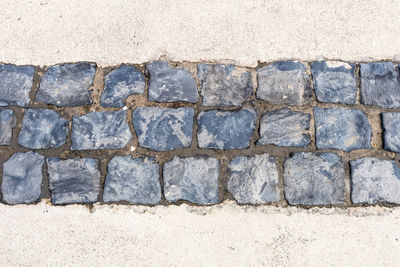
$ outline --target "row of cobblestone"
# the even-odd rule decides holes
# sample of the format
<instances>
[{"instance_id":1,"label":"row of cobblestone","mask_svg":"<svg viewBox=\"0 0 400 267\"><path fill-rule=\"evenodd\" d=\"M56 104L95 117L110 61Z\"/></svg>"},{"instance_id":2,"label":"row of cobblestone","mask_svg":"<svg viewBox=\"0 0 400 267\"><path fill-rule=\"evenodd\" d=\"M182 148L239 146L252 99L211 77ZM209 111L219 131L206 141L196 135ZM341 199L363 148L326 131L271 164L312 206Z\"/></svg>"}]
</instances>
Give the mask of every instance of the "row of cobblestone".
<instances>
[{"instance_id":1,"label":"row of cobblestone","mask_svg":"<svg viewBox=\"0 0 400 267\"><path fill-rule=\"evenodd\" d=\"M145 65L144 73L133 65L122 65L109 71L104 77L99 106L105 111L86 112L67 118L58 109L91 106L93 102L91 93L97 69L96 64L84 62L58 65L47 68L34 90L35 66L0 65L0 128L0 153L7 150L7 157L3 158L1 192L3 202L10 204L35 203L42 195L44 180L48 179L48 186L53 204L85 203L100 201L107 203L120 202L135 204L153 204L185 200L197 204L214 204L223 200L220 190L224 190L233 198L243 204L286 203L293 205L340 205L381 203L400 204L400 173L397 161L382 156L383 151L400 152L400 112L391 109L400 108L400 89L399 66L391 62L364 63L360 64L328 61L305 63L290 61L271 63L256 69L257 83L253 82L252 72L248 69L222 64L197 64L196 77L185 68L173 67L167 62L157 61ZM142 155L116 155L108 157L103 181L99 159L78 154L87 151L112 151L124 150L136 139ZM382 148L371 144L374 133L368 114L370 105L380 116L382 128ZM132 95L145 95L151 106L137 106L127 111L127 98ZM48 154L47 150L56 148L79 153L68 159ZM173 156L163 163L157 160L153 153L168 153ZM283 158L270 155L269 149L286 149ZM221 158L235 150L225 168ZM179 149L190 150L189 156L173 155ZM253 103L255 99L267 105L262 109ZM16 117L15 111L22 111L21 121ZM166 103L179 102L177 106L162 106ZM358 105L358 95L363 106ZM214 150L218 156L209 155ZM42 103L39 109L34 103ZM13 131L19 123L18 132ZM266 147L261 152L257 147ZM332 103L328 107L321 103ZM348 182L351 190L346 189Z\"/></svg>"}]
</instances>

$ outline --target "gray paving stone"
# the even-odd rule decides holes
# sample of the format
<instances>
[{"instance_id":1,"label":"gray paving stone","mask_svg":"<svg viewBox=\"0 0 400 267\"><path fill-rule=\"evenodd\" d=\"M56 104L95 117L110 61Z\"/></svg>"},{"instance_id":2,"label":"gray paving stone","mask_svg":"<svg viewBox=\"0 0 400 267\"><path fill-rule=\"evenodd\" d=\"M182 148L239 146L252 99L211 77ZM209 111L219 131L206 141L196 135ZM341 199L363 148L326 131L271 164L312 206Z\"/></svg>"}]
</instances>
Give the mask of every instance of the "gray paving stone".
<instances>
[{"instance_id":1,"label":"gray paving stone","mask_svg":"<svg viewBox=\"0 0 400 267\"><path fill-rule=\"evenodd\" d=\"M400 113L396 112L385 112L387 113L382 113L382 124L384 132L384 149L396 152L400 152Z\"/></svg>"},{"instance_id":2,"label":"gray paving stone","mask_svg":"<svg viewBox=\"0 0 400 267\"><path fill-rule=\"evenodd\" d=\"M146 68L150 76L148 93L149 101L166 102L173 102L182 101L195 103L198 99L198 94L196 84L194 79L190 72L182 68L170 68L167 62L156 61L146 65Z\"/></svg>"},{"instance_id":3,"label":"gray paving stone","mask_svg":"<svg viewBox=\"0 0 400 267\"><path fill-rule=\"evenodd\" d=\"M42 173L42 169L44 161L44 156L41 155L31 151L24 153L15 153L3 164L3 177L1 189L4 203L13 204L31 203L36 201L39 199L41 192L41 185L43 176Z\"/></svg>"},{"instance_id":4,"label":"gray paving stone","mask_svg":"<svg viewBox=\"0 0 400 267\"><path fill-rule=\"evenodd\" d=\"M358 204L389 203L400 204L400 170L398 164L398 162L389 160L384 160L368 157L350 161L351 167L351 173L352 191L351 198L353 203Z\"/></svg>"},{"instance_id":5,"label":"gray paving stone","mask_svg":"<svg viewBox=\"0 0 400 267\"><path fill-rule=\"evenodd\" d=\"M157 204L161 199L161 189L159 181L159 166L152 157L143 159L137 158L133 159L129 156L114 156L108 164L107 169L108 170L104 188L103 199L104 202L110 202L127 201L133 204Z\"/></svg>"},{"instance_id":6,"label":"gray paving stone","mask_svg":"<svg viewBox=\"0 0 400 267\"><path fill-rule=\"evenodd\" d=\"M15 127L16 123L16 117L12 109L1 109L0 107L0 145L9 145L11 144L13 128Z\"/></svg>"},{"instance_id":7,"label":"gray paving stone","mask_svg":"<svg viewBox=\"0 0 400 267\"><path fill-rule=\"evenodd\" d=\"M122 65L116 69L110 72L105 76L104 81L104 90L101 96L100 102L102 107L114 107L121 108L126 104L122 101L130 95L135 94L143 94L145 89L145 79L144 75L133 66Z\"/></svg>"},{"instance_id":8,"label":"gray paving stone","mask_svg":"<svg viewBox=\"0 0 400 267\"><path fill-rule=\"evenodd\" d=\"M82 62L78 63L56 65L49 68L43 76L40 83L39 89L36 96L35 101L40 103L51 104L59 106L79 106L91 104L92 102L90 93L88 89L93 83L97 66L93 63Z\"/></svg>"},{"instance_id":9,"label":"gray paving stone","mask_svg":"<svg viewBox=\"0 0 400 267\"><path fill-rule=\"evenodd\" d=\"M174 157L172 160L164 164L163 170L164 190L164 194L167 201L174 202L181 200L186 200L193 203L200 204L214 204L218 202L218 181L220 168L219 161L215 158L208 157L206 158L197 158L193 157L185 158Z\"/></svg>"},{"instance_id":10,"label":"gray paving stone","mask_svg":"<svg viewBox=\"0 0 400 267\"><path fill-rule=\"evenodd\" d=\"M49 180L51 193L51 199L53 204L85 203L97 202L100 190L100 173L98 169L99 161L92 158L85 158L62 160L58 158L47 158L47 171L49 176Z\"/></svg>"},{"instance_id":11,"label":"gray paving stone","mask_svg":"<svg viewBox=\"0 0 400 267\"><path fill-rule=\"evenodd\" d=\"M170 108L148 107L138 107L133 113L133 124L140 146L153 150L160 151L167 151L190 146L192 141L192 137L194 113L194 108L182 108L174 109Z\"/></svg>"},{"instance_id":12,"label":"gray paving stone","mask_svg":"<svg viewBox=\"0 0 400 267\"><path fill-rule=\"evenodd\" d=\"M314 115L316 127L316 145L318 149L335 149L347 152L357 149L363 149L372 148L370 143L372 134L371 131L371 126L366 116L363 111L355 109L339 108L324 108L314 107Z\"/></svg>"},{"instance_id":13,"label":"gray paving stone","mask_svg":"<svg viewBox=\"0 0 400 267\"><path fill-rule=\"evenodd\" d=\"M34 149L46 149L54 147L59 147L65 144L68 131L68 121L60 117L58 113L52 110L42 109L27 109L23 119L22 128L19 135L18 142L21 146Z\"/></svg>"},{"instance_id":14,"label":"gray paving stone","mask_svg":"<svg viewBox=\"0 0 400 267\"><path fill-rule=\"evenodd\" d=\"M351 105L356 104L357 82L355 72L356 67L355 64L335 61L320 61L311 63L312 76L313 74L314 88L318 102L337 103L343 103Z\"/></svg>"},{"instance_id":15,"label":"gray paving stone","mask_svg":"<svg viewBox=\"0 0 400 267\"><path fill-rule=\"evenodd\" d=\"M277 62L270 64L263 68L257 71L258 82L257 97L272 104L302 105L306 105L312 101L311 79L307 73L307 69L305 65L299 62L287 61L283 61L281 62Z\"/></svg>"},{"instance_id":16,"label":"gray paving stone","mask_svg":"<svg viewBox=\"0 0 400 267\"><path fill-rule=\"evenodd\" d=\"M252 80L251 74L250 72L236 67L232 65L208 64L198 64L198 77L200 84L203 101L202 105L207 106L230 107L243 105L253 93Z\"/></svg>"},{"instance_id":17,"label":"gray paving stone","mask_svg":"<svg viewBox=\"0 0 400 267\"><path fill-rule=\"evenodd\" d=\"M227 189L239 203L248 204L257 204L275 202L280 201L280 193L278 187L278 172L275 159L267 154L263 154L250 157L241 156L233 158L228 167L229 177L230 177L227 184Z\"/></svg>"},{"instance_id":18,"label":"gray paving stone","mask_svg":"<svg viewBox=\"0 0 400 267\"><path fill-rule=\"evenodd\" d=\"M360 73L361 79L360 86L361 92L360 97L361 103L367 105L374 105L385 108L400 108L400 79L398 66L390 62L382 62L378 63L372 63L360 64Z\"/></svg>"},{"instance_id":19,"label":"gray paving stone","mask_svg":"<svg viewBox=\"0 0 400 267\"><path fill-rule=\"evenodd\" d=\"M337 155L332 153L327 153L318 155L310 152L301 152L292 154L284 163L284 179L285 197L290 205L319 205L342 204L345 200L345 181L346 177L345 170L345 165Z\"/></svg>"},{"instance_id":20,"label":"gray paving stone","mask_svg":"<svg viewBox=\"0 0 400 267\"><path fill-rule=\"evenodd\" d=\"M304 113L293 111L287 108L280 109L265 113L260 120L260 138L257 142L257 145L264 145L273 144L279 146L288 146L305 147L310 144L310 137L308 133L310 125L310 115Z\"/></svg>"},{"instance_id":21,"label":"gray paving stone","mask_svg":"<svg viewBox=\"0 0 400 267\"><path fill-rule=\"evenodd\" d=\"M127 115L126 111L108 111L104 112L94 112L79 116L73 116L71 139L72 141L71 150L80 150L103 149L111 149L124 148L131 139L132 135L126 120Z\"/></svg>"},{"instance_id":22,"label":"gray paving stone","mask_svg":"<svg viewBox=\"0 0 400 267\"><path fill-rule=\"evenodd\" d=\"M198 116L197 121L199 128L197 135L198 145L200 148L219 149L241 149L248 148L250 144L250 138L252 137L255 127L256 112L251 109L246 108L236 111L221 111L217 110L207 111L202 111Z\"/></svg>"},{"instance_id":23,"label":"gray paving stone","mask_svg":"<svg viewBox=\"0 0 400 267\"><path fill-rule=\"evenodd\" d=\"M14 105L24 107L28 107L30 100L30 92L32 88L33 79L35 67L31 66L18 66L6 64L0 64L0 106Z\"/></svg>"}]
</instances>

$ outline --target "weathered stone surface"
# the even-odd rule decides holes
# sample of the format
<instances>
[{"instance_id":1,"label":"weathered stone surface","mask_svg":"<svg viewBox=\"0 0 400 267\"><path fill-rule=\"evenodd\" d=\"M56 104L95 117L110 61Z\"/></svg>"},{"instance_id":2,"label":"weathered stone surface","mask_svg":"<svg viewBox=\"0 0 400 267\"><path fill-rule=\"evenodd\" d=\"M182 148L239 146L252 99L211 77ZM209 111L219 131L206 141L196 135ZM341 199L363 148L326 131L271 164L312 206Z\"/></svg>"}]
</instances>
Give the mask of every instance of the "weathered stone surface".
<instances>
[{"instance_id":1,"label":"weathered stone surface","mask_svg":"<svg viewBox=\"0 0 400 267\"><path fill-rule=\"evenodd\" d=\"M140 72L133 66L122 65L118 68L110 72L105 76L104 81L104 90L101 96L101 106L104 107L119 107L119 108L124 106L123 100L130 95L135 94L143 94L145 87L145 79L144 75Z\"/></svg>"},{"instance_id":2,"label":"weathered stone surface","mask_svg":"<svg viewBox=\"0 0 400 267\"><path fill-rule=\"evenodd\" d=\"M105 183L103 198L103 202L108 202L127 201L133 204L157 204L161 199L161 189L159 181L159 166L153 158L138 159L140 158L133 159L129 156L114 156L108 164L108 171Z\"/></svg>"},{"instance_id":3,"label":"weathered stone surface","mask_svg":"<svg viewBox=\"0 0 400 267\"><path fill-rule=\"evenodd\" d=\"M384 147L386 150L390 150L396 152L400 152L400 113L396 112L388 112L386 113L382 113L382 123L384 131Z\"/></svg>"},{"instance_id":4,"label":"weathered stone surface","mask_svg":"<svg viewBox=\"0 0 400 267\"><path fill-rule=\"evenodd\" d=\"M32 66L19 66L4 64L0 64L0 106L15 105L17 106L28 107L30 100L30 92L32 88L33 78L35 68Z\"/></svg>"},{"instance_id":5,"label":"weathered stone surface","mask_svg":"<svg viewBox=\"0 0 400 267\"><path fill-rule=\"evenodd\" d=\"M307 73L307 69L305 65L299 62L287 61L277 62L270 64L263 68L257 71L258 82L257 97L260 99L267 101L272 104L304 105L310 103L312 99L311 80Z\"/></svg>"},{"instance_id":6,"label":"weathered stone surface","mask_svg":"<svg viewBox=\"0 0 400 267\"><path fill-rule=\"evenodd\" d=\"M167 62L156 61L146 65L146 69L148 70L150 77L149 83L148 96L150 101L165 102L173 102L182 101L195 103L198 99L198 94L195 81L192 75L186 70L182 68L170 68Z\"/></svg>"},{"instance_id":7,"label":"weathered stone surface","mask_svg":"<svg viewBox=\"0 0 400 267\"><path fill-rule=\"evenodd\" d=\"M208 64L198 64L198 76L200 84L203 101L203 106L216 106L223 107L240 106L244 104L249 97L253 94L252 79L250 71L243 70L232 65Z\"/></svg>"},{"instance_id":8,"label":"weathered stone surface","mask_svg":"<svg viewBox=\"0 0 400 267\"><path fill-rule=\"evenodd\" d=\"M192 141L193 122L194 112L194 108L182 108L174 109L170 108L148 107L138 107L133 113L133 125L139 141L139 146L158 151L166 151L190 146Z\"/></svg>"},{"instance_id":9,"label":"weathered stone surface","mask_svg":"<svg viewBox=\"0 0 400 267\"><path fill-rule=\"evenodd\" d=\"M44 156L41 155L31 151L24 153L15 153L3 164L3 179L1 188L4 202L11 204L31 203L36 201L39 199L41 192L41 185L43 176L42 173L42 169L44 161Z\"/></svg>"},{"instance_id":10,"label":"weathered stone surface","mask_svg":"<svg viewBox=\"0 0 400 267\"><path fill-rule=\"evenodd\" d=\"M66 137L68 132L68 121L60 117L58 113L52 110L42 109L28 109L25 113L23 121L22 128L20 132L18 142L21 146L30 148L35 149L47 149L53 147L58 147L64 145L66 141Z\"/></svg>"},{"instance_id":11,"label":"weathered stone surface","mask_svg":"<svg viewBox=\"0 0 400 267\"><path fill-rule=\"evenodd\" d=\"M47 158L47 165L51 194L51 199L53 204L85 203L97 202L100 190L100 173L98 169L99 161L91 158L86 158L62 160L58 158Z\"/></svg>"},{"instance_id":12,"label":"weathered stone surface","mask_svg":"<svg viewBox=\"0 0 400 267\"><path fill-rule=\"evenodd\" d=\"M197 135L198 145L200 148L221 149L239 149L248 148L250 144L250 138L252 137L255 126L256 112L251 109L245 108L237 111L222 111L216 110L200 112L198 116L197 121L199 128Z\"/></svg>"},{"instance_id":13,"label":"weathered stone surface","mask_svg":"<svg viewBox=\"0 0 400 267\"><path fill-rule=\"evenodd\" d=\"M345 193L345 181L346 177L344 164L336 154L328 153L318 155L308 152L299 152L292 155L284 162L284 179L285 197L290 205L320 205L339 204L344 203Z\"/></svg>"},{"instance_id":14,"label":"weathered stone surface","mask_svg":"<svg viewBox=\"0 0 400 267\"><path fill-rule=\"evenodd\" d=\"M239 203L250 204L255 204L277 202L280 200L280 193L278 187L278 172L275 159L267 154L262 154L260 155L255 155L251 157L246 157L242 156L236 157L230 162L228 171L230 177L227 184L228 190Z\"/></svg>"},{"instance_id":15,"label":"weathered stone surface","mask_svg":"<svg viewBox=\"0 0 400 267\"><path fill-rule=\"evenodd\" d=\"M343 103L351 105L356 103L357 83L355 72L356 64L334 61L322 61L318 62L312 62L311 67L314 84L314 88L318 102L339 103Z\"/></svg>"},{"instance_id":16,"label":"weathered stone surface","mask_svg":"<svg viewBox=\"0 0 400 267\"><path fill-rule=\"evenodd\" d=\"M16 124L16 118L14 113L13 110L9 109L0 109L0 145L9 145L11 144L12 136L12 131Z\"/></svg>"},{"instance_id":17,"label":"weathered stone surface","mask_svg":"<svg viewBox=\"0 0 400 267\"><path fill-rule=\"evenodd\" d=\"M363 149L372 148L370 143L372 134L371 131L371 126L364 112L360 110L343 108L324 108L314 107L314 115L316 127L316 145L318 149L333 149L342 150L348 152L357 149Z\"/></svg>"},{"instance_id":18,"label":"weathered stone surface","mask_svg":"<svg viewBox=\"0 0 400 267\"><path fill-rule=\"evenodd\" d=\"M351 167L351 171L352 193L351 198L353 203L358 204L363 204L384 203L382 202L400 204L400 170L398 164L398 162L389 160L384 160L368 157L350 161Z\"/></svg>"},{"instance_id":19,"label":"weathered stone surface","mask_svg":"<svg viewBox=\"0 0 400 267\"><path fill-rule=\"evenodd\" d=\"M293 111L287 108L280 109L265 113L260 120L260 138L257 143L257 145L262 145L273 144L279 146L287 146L306 147L310 142L310 137L308 133L310 125L310 115L308 114Z\"/></svg>"},{"instance_id":20,"label":"weathered stone surface","mask_svg":"<svg viewBox=\"0 0 400 267\"><path fill-rule=\"evenodd\" d=\"M361 79L360 83L361 95L361 103L367 105L374 105L386 108L400 108L400 79L398 66L390 62L380 62L378 63L372 63L360 64L360 73Z\"/></svg>"},{"instance_id":21,"label":"weathered stone surface","mask_svg":"<svg viewBox=\"0 0 400 267\"><path fill-rule=\"evenodd\" d=\"M67 64L57 65L50 67L41 79L40 86L36 96L35 101L47 104L51 104L59 106L80 106L90 104L92 103L89 87L93 84L95 74L97 66L93 63L80 62L80 63Z\"/></svg>"},{"instance_id":22,"label":"weathered stone surface","mask_svg":"<svg viewBox=\"0 0 400 267\"><path fill-rule=\"evenodd\" d=\"M219 161L215 158L207 157L209 158L193 158L195 157L184 158L174 157L172 160L164 164L163 170L164 190L165 197L167 201L175 202L179 200L186 200L193 203L200 204L214 204L218 202L218 181L220 168Z\"/></svg>"},{"instance_id":23,"label":"weathered stone surface","mask_svg":"<svg viewBox=\"0 0 400 267\"><path fill-rule=\"evenodd\" d=\"M109 149L123 148L131 140L132 134L126 121L127 111L107 111L105 112L94 112L81 116L73 116L71 138L72 142L71 149L74 150Z\"/></svg>"}]
</instances>

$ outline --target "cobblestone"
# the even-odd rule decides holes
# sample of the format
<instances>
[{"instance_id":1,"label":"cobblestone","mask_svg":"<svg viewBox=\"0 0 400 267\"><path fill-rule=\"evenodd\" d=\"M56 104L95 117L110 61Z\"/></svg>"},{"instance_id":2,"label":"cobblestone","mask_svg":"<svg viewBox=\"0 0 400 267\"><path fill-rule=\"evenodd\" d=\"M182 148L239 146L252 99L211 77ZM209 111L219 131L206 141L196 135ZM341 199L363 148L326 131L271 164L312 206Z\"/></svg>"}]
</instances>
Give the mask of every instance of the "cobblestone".
<instances>
[{"instance_id":1,"label":"cobblestone","mask_svg":"<svg viewBox=\"0 0 400 267\"><path fill-rule=\"evenodd\" d=\"M227 107L242 106L253 93L252 80L251 74L249 71L241 70L232 65L208 64L198 64L198 77L200 82L201 94L203 98L203 105L208 106Z\"/></svg>"},{"instance_id":2,"label":"cobblestone","mask_svg":"<svg viewBox=\"0 0 400 267\"><path fill-rule=\"evenodd\" d=\"M13 128L15 127L16 123L16 118L14 113L13 110L9 109L0 109L0 145L10 145L11 143Z\"/></svg>"},{"instance_id":3,"label":"cobblestone","mask_svg":"<svg viewBox=\"0 0 400 267\"><path fill-rule=\"evenodd\" d=\"M6 64L0 64L0 106L8 106L6 105L15 106L28 107L30 102L30 94L32 87L33 81L33 77L35 69L33 66L18 66Z\"/></svg>"},{"instance_id":4,"label":"cobblestone","mask_svg":"<svg viewBox=\"0 0 400 267\"><path fill-rule=\"evenodd\" d=\"M133 66L122 65L116 69L111 71L105 76L104 81L104 90L101 96L101 107L113 107L120 108L124 106L123 100L130 95L135 94L143 94L145 89L145 79L144 75L140 72Z\"/></svg>"}]
</instances>

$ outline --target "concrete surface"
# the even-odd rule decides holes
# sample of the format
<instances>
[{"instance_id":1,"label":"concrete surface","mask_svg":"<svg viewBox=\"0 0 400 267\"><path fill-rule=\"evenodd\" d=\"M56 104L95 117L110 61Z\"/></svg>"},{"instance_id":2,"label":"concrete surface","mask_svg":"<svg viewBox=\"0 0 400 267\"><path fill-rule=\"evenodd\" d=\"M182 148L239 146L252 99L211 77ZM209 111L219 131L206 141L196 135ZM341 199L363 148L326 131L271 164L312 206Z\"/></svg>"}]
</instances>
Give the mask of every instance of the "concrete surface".
<instances>
[{"instance_id":1,"label":"concrete surface","mask_svg":"<svg viewBox=\"0 0 400 267\"><path fill-rule=\"evenodd\" d=\"M253 67L258 62L286 59L316 60L321 58L360 61L400 59L400 4L398 0L309 1L271 0L233 1L191 0L153 1L86 1L76 0L66 1L14 1L0 0L0 62L20 64L48 65L63 62L94 61L103 66L125 63L142 63L163 56L170 60L205 61L220 60ZM310 209L264 207L243 207L229 202L214 207L196 208L188 205L150 208L126 206L96 206L91 212L84 206L51 206L47 204L10 206L0 204L0 265L134 265L190 265L217 266L250 265L322 266L329 265L398 266L400 262L400 208L368 207L341 209Z\"/></svg>"},{"instance_id":2,"label":"concrete surface","mask_svg":"<svg viewBox=\"0 0 400 267\"><path fill-rule=\"evenodd\" d=\"M62 62L86 60L94 61L102 65L110 65L124 63L140 63L158 58L162 54L175 61L219 60L224 59L244 65L255 66L258 60L267 61L292 58L306 60L313 60L323 57L330 59L353 60L400 59L400 2L396 0L338 0L334 1L306 0L293 1L287 0L255 0L243 1L225 0L221 1L207 0L176 0L168 1L160 0L116 1L100 0L95 2L91 1L73 0L67 2L62 0L28 0L14 1L0 0L0 61L22 64L31 64L44 65Z\"/></svg>"},{"instance_id":3,"label":"concrete surface","mask_svg":"<svg viewBox=\"0 0 400 267\"><path fill-rule=\"evenodd\" d=\"M256 207L238 206L230 202L210 207L196 207L184 205L164 207L95 206L91 213L85 206L50 206L43 202L37 205L24 205L15 207L0 205L0 242L1 265L6 266L26 265L49 266L153 266L297 266L398 266L400 251L400 208L380 208L376 207L340 209L321 209L315 208L308 210L294 208Z\"/></svg>"}]
</instances>

